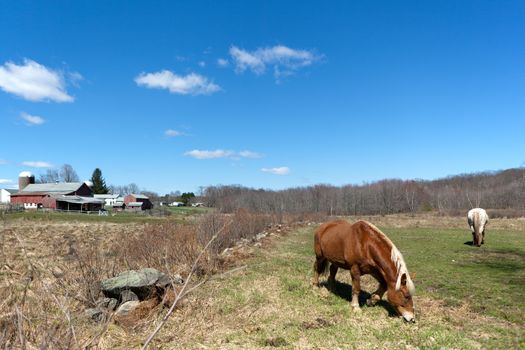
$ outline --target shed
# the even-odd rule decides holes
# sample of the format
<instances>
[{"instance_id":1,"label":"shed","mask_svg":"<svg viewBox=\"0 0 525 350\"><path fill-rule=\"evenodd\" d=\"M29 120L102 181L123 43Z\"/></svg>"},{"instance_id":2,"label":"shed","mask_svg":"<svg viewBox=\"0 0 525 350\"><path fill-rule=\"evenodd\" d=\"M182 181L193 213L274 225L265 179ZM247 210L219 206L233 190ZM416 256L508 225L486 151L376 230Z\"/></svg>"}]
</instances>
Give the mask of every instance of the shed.
<instances>
[{"instance_id":1,"label":"shed","mask_svg":"<svg viewBox=\"0 0 525 350\"><path fill-rule=\"evenodd\" d=\"M125 210L128 211L142 211L143 209L143 202L128 202L125 206Z\"/></svg>"},{"instance_id":2,"label":"shed","mask_svg":"<svg viewBox=\"0 0 525 350\"><path fill-rule=\"evenodd\" d=\"M140 202L141 204L141 210L145 210L152 209L153 205L149 198L147 196L140 194L130 194L124 197L124 203L126 207L126 209L129 205L129 203L133 203Z\"/></svg>"},{"instance_id":3,"label":"shed","mask_svg":"<svg viewBox=\"0 0 525 350\"><path fill-rule=\"evenodd\" d=\"M7 204L11 202L11 195L19 191L15 190L16 189L0 189L0 204Z\"/></svg>"}]
</instances>

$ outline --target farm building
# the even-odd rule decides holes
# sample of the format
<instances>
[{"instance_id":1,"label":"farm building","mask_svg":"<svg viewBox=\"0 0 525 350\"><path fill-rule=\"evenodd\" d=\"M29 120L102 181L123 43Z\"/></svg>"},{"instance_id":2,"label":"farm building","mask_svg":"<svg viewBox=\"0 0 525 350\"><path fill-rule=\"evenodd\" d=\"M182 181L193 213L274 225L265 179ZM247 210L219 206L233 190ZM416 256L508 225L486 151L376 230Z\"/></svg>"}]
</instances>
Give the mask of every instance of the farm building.
<instances>
[{"instance_id":1,"label":"farm building","mask_svg":"<svg viewBox=\"0 0 525 350\"><path fill-rule=\"evenodd\" d=\"M147 196L140 194L130 194L124 197L124 203L127 209L131 203L141 203L140 207L141 209L139 210L145 210L152 209L153 205L149 198ZM136 206L136 204L132 205Z\"/></svg>"},{"instance_id":2,"label":"farm building","mask_svg":"<svg viewBox=\"0 0 525 350\"><path fill-rule=\"evenodd\" d=\"M101 199L102 199L105 201L105 205L108 206L114 206L118 200L120 196L120 194L94 194L94 198Z\"/></svg>"},{"instance_id":3,"label":"farm building","mask_svg":"<svg viewBox=\"0 0 525 350\"><path fill-rule=\"evenodd\" d=\"M124 197L117 197L115 201L112 205L112 208L116 210L119 210L124 209Z\"/></svg>"},{"instance_id":4,"label":"farm building","mask_svg":"<svg viewBox=\"0 0 525 350\"><path fill-rule=\"evenodd\" d=\"M70 211L98 211L104 206L104 199L97 199L93 197L92 189L86 183L78 182L73 183L51 183L37 184L31 183L23 187L21 191L11 195L11 203L16 204L22 204L25 209L32 209L45 208Z\"/></svg>"},{"instance_id":5,"label":"farm building","mask_svg":"<svg viewBox=\"0 0 525 350\"><path fill-rule=\"evenodd\" d=\"M0 204L6 204L10 203L11 199L11 195L17 192L17 190L13 189L0 189Z\"/></svg>"},{"instance_id":6,"label":"farm building","mask_svg":"<svg viewBox=\"0 0 525 350\"><path fill-rule=\"evenodd\" d=\"M125 210L128 211L134 211L132 212L142 211L143 203L144 202L128 202L126 205Z\"/></svg>"}]
</instances>

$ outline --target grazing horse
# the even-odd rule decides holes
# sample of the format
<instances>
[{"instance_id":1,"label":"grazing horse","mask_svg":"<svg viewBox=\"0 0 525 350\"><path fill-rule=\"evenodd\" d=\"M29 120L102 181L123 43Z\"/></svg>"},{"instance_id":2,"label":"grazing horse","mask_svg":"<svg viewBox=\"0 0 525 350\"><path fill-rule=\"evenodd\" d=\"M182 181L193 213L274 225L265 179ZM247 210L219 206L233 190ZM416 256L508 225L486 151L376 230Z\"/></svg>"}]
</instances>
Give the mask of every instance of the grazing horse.
<instances>
[{"instance_id":1,"label":"grazing horse","mask_svg":"<svg viewBox=\"0 0 525 350\"><path fill-rule=\"evenodd\" d=\"M372 224L365 221L359 221L353 224L343 220L339 220L323 224L316 230L314 238L314 246L316 257L314 265L314 284L319 287L319 275L327 270L328 261L331 263L328 283L333 285L338 268L350 270L352 281L352 297L351 306L356 311L360 311L358 299L360 291L360 279L361 275L369 274L379 281L379 287L367 301L367 305L373 306L382 299L383 294L387 291L387 298L398 314L403 317L405 321L415 322L415 315L412 297L416 291L402 255L389 238Z\"/></svg>"},{"instance_id":2,"label":"grazing horse","mask_svg":"<svg viewBox=\"0 0 525 350\"><path fill-rule=\"evenodd\" d=\"M469 210L467 217L469 226L472 232L473 240L472 244L479 247L484 244L485 226L487 225L489 218L485 210L481 208L476 208Z\"/></svg>"}]
</instances>

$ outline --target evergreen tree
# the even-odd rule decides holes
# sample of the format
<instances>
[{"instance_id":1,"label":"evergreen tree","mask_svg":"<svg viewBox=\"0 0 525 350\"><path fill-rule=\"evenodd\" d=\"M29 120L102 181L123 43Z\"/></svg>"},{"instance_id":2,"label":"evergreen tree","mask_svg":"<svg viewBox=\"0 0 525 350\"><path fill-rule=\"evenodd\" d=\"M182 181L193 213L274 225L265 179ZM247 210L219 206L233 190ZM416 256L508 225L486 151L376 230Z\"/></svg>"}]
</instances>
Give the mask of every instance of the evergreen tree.
<instances>
[{"instance_id":1,"label":"evergreen tree","mask_svg":"<svg viewBox=\"0 0 525 350\"><path fill-rule=\"evenodd\" d=\"M93 172L91 179L91 181L93 184L93 193L96 194L107 194L109 191L107 187L101 171L98 167Z\"/></svg>"},{"instance_id":2,"label":"evergreen tree","mask_svg":"<svg viewBox=\"0 0 525 350\"><path fill-rule=\"evenodd\" d=\"M188 192L190 193L184 193L181 195L181 199L184 204L184 206L189 206L191 199L195 197L194 193L192 192Z\"/></svg>"}]
</instances>

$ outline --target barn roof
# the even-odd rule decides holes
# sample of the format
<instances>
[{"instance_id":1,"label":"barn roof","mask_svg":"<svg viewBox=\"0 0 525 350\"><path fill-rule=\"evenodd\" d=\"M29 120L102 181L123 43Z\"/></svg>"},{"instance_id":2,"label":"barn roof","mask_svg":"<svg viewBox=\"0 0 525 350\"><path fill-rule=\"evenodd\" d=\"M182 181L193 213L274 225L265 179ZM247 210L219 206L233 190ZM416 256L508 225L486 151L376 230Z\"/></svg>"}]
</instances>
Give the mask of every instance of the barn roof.
<instances>
[{"instance_id":1,"label":"barn roof","mask_svg":"<svg viewBox=\"0 0 525 350\"><path fill-rule=\"evenodd\" d=\"M70 183L53 183L31 184L27 185L19 194L32 193L68 193L76 191L85 183L81 182L72 182Z\"/></svg>"},{"instance_id":2,"label":"barn roof","mask_svg":"<svg viewBox=\"0 0 525 350\"><path fill-rule=\"evenodd\" d=\"M56 200L59 201L78 204L85 204L89 203L98 204L103 204L105 200L101 199L98 199L91 197L76 196L76 195L67 196L63 195L65 196L56 196Z\"/></svg>"},{"instance_id":3,"label":"barn roof","mask_svg":"<svg viewBox=\"0 0 525 350\"><path fill-rule=\"evenodd\" d=\"M131 194L131 196L135 197L137 199L150 199L146 196L141 194Z\"/></svg>"},{"instance_id":4,"label":"barn roof","mask_svg":"<svg viewBox=\"0 0 525 350\"><path fill-rule=\"evenodd\" d=\"M121 195L117 194L94 194L95 199L96 198L107 199L115 199L119 197Z\"/></svg>"}]
</instances>

